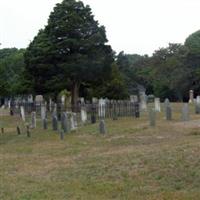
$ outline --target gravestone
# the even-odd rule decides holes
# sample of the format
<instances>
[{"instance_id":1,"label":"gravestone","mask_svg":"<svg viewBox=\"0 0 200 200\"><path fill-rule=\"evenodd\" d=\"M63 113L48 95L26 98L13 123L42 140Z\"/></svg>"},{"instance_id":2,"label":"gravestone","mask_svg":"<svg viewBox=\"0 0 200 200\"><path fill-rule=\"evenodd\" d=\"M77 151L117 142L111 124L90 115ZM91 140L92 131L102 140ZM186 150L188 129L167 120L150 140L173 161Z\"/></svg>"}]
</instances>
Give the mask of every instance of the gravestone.
<instances>
[{"instance_id":1,"label":"gravestone","mask_svg":"<svg viewBox=\"0 0 200 200\"><path fill-rule=\"evenodd\" d=\"M43 125L43 129L46 130L48 125L47 123L47 119L46 118L42 120Z\"/></svg>"},{"instance_id":2,"label":"gravestone","mask_svg":"<svg viewBox=\"0 0 200 200\"><path fill-rule=\"evenodd\" d=\"M47 105L43 104L41 106L41 118L42 120L46 119L46 106Z\"/></svg>"},{"instance_id":3,"label":"gravestone","mask_svg":"<svg viewBox=\"0 0 200 200\"><path fill-rule=\"evenodd\" d=\"M138 96L136 95L130 95L130 102L133 103L138 102Z\"/></svg>"},{"instance_id":4,"label":"gravestone","mask_svg":"<svg viewBox=\"0 0 200 200\"><path fill-rule=\"evenodd\" d=\"M31 115L31 128L36 128L36 112L32 112Z\"/></svg>"},{"instance_id":5,"label":"gravestone","mask_svg":"<svg viewBox=\"0 0 200 200\"><path fill-rule=\"evenodd\" d=\"M20 106L21 117L24 122L25 122L25 111L23 106Z\"/></svg>"},{"instance_id":6,"label":"gravestone","mask_svg":"<svg viewBox=\"0 0 200 200\"><path fill-rule=\"evenodd\" d=\"M37 105L42 103L44 100L42 95L36 95L35 100L35 101Z\"/></svg>"},{"instance_id":7,"label":"gravestone","mask_svg":"<svg viewBox=\"0 0 200 200\"><path fill-rule=\"evenodd\" d=\"M184 121L189 121L189 107L187 103L186 102L183 106L182 111L181 120Z\"/></svg>"},{"instance_id":8,"label":"gravestone","mask_svg":"<svg viewBox=\"0 0 200 200\"><path fill-rule=\"evenodd\" d=\"M105 118L106 108L106 100L104 99L99 99L98 111L99 117L100 118Z\"/></svg>"},{"instance_id":9,"label":"gravestone","mask_svg":"<svg viewBox=\"0 0 200 200\"><path fill-rule=\"evenodd\" d=\"M100 120L99 126L100 134L106 134L106 132L105 121L104 120Z\"/></svg>"},{"instance_id":10,"label":"gravestone","mask_svg":"<svg viewBox=\"0 0 200 200\"><path fill-rule=\"evenodd\" d=\"M81 106L81 121L84 123L88 122L87 121L87 116L86 107L85 106Z\"/></svg>"},{"instance_id":11,"label":"gravestone","mask_svg":"<svg viewBox=\"0 0 200 200\"><path fill-rule=\"evenodd\" d=\"M77 118L76 113L69 113L70 117L70 121L71 125L70 123L71 130L76 130L78 126L77 122Z\"/></svg>"},{"instance_id":12,"label":"gravestone","mask_svg":"<svg viewBox=\"0 0 200 200\"><path fill-rule=\"evenodd\" d=\"M53 115L52 118L52 129L55 131L59 130L58 129L58 119L56 115Z\"/></svg>"},{"instance_id":13,"label":"gravestone","mask_svg":"<svg viewBox=\"0 0 200 200\"><path fill-rule=\"evenodd\" d=\"M165 112L166 120L170 121L171 119L172 121L172 110L170 105L167 105L165 109Z\"/></svg>"},{"instance_id":14,"label":"gravestone","mask_svg":"<svg viewBox=\"0 0 200 200\"><path fill-rule=\"evenodd\" d=\"M146 111L147 109L147 98L145 92L146 91L140 91L140 95L139 93L140 99L140 108L142 111Z\"/></svg>"},{"instance_id":15,"label":"gravestone","mask_svg":"<svg viewBox=\"0 0 200 200\"><path fill-rule=\"evenodd\" d=\"M70 125L70 120L69 122L70 119L67 112L63 112L61 115L61 128L63 129L64 133L69 133L71 128Z\"/></svg>"},{"instance_id":16,"label":"gravestone","mask_svg":"<svg viewBox=\"0 0 200 200\"><path fill-rule=\"evenodd\" d=\"M194 92L195 91L191 90L189 92L189 103L193 103L194 101Z\"/></svg>"},{"instance_id":17,"label":"gravestone","mask_svg":"<svg viewBox=\"0 0 200 200\"><path fill-rule=\"evenodd\" d=\"M155 107L155 111L160 112L161 112L161 109L160 98L156 98L154 99Z\"/></svg>"},{"instance_id":18,"label":"gravestone","mask_svg":"<svg viewBox=\"0 0 200 200\"><path fill-rule=\"evenodd\" d=\"M53 103L51 98L49 98L49 111L52 112L52 105Z\"/></svg>"},{"instance_id":19,"label":"gravestone","mask_svg":"<svg viewBox=\"0 0 200 200\"><path fill-rule=\"evenodd\" d=\"M61 128L60 133L60 139L63 140L64 140L64 132Z\"/></svg>"},{"instance_id":20,"label":"gravestone","mask_svg":"<svg viewBox=\"0 0 200 200\"><path fill-rule=\"evenodd\" d=\"M150 109L149 112L149 118L150 126L154 127L156 124L156 111L154 109Z\"/></svg>"},{"instance_id":21,"label":"gravestone","mask_svg":"<svg viewBox=\"0 0 200 200\"><path fill-rule=\"evenodd\" d=\"M170 106L170 102L168 98L166 98L164 102L164 109L166 110L167 107Z\"/></svg>"},{"instance_id":22,"label":"gravestone","mask_svg":"<svg viewBox=\"0 0 200 200\"><path fill-rule=\"evenodd\" d=\"M200 97L199 94L196 98L196 101L194 101L195 103L195 112L196 114L200 114Z\"/></svg>"}]
</instances>

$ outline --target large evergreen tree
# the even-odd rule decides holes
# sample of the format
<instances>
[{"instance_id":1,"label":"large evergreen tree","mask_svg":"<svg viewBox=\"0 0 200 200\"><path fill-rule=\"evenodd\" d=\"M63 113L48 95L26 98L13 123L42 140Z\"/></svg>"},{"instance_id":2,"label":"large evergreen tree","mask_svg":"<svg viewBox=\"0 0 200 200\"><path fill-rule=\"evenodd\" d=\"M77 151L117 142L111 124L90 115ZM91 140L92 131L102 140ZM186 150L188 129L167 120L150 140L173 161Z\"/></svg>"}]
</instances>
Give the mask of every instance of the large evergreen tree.
<instances>
[{"instance_id":1,"label":"large evergreen tree","mask_svg":"<svg viewBox=\"0 0 200 200\"><path fill-rule=\"evenodd\" d=\"M72 104L76 103L78 98L80 85L84 83L91 83L100 79L103 81L110 72L110 66L113 60L113 53L110 46L106 45L107 41L104 27L99 25L97 21L95 21L89 6L85 6L81 1L71 0L65 0L61 3L56 5L53 12L50 15L47 26L42 30L38 34L31 43L26 52L25 58L27 71L28 71L36 92L42 93L59 91L65 88L70 89L72 94Z\"/></svg>"}]
</instances>

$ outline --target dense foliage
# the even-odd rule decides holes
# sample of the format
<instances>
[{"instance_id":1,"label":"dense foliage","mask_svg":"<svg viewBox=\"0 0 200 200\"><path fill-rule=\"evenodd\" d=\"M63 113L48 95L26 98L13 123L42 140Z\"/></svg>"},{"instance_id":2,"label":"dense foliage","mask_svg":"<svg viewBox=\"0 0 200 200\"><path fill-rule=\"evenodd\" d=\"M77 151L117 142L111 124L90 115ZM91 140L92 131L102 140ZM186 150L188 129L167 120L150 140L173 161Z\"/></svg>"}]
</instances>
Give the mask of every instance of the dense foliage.
<instances>
[{"instance_id":1,"label":"dense foliage","mask_svg":"<svg viewBox=\"0 0 200 200\"><path fill-rule=\"evenodd\" d=\"M92 97L106 97L112 99L125 99L132 94L137 94L140 89L146 89L147 94L153 94L163 99L167 97L173 100L188 100L188 90L193 89L197 95L200 90L200 31L195 32L188 37L184 44L169 44L166 48L161 48L155 51L152 56L132 54L126 54L122 51L117 55L114 54L111 48L107 43L105 28L99 25L98 21L94 20L90 7L84 5L81 1L71 0L62 0L64 1L56 6L50 15L47 26L37 34L26 50L13 48L0 50L0 92L1 96L12 96L18 94L44 94L57 96L61 91L66 90L71 92L73 104L77 101L78 96L83 96L89 99Z\"/></svg>"}]
</instances>

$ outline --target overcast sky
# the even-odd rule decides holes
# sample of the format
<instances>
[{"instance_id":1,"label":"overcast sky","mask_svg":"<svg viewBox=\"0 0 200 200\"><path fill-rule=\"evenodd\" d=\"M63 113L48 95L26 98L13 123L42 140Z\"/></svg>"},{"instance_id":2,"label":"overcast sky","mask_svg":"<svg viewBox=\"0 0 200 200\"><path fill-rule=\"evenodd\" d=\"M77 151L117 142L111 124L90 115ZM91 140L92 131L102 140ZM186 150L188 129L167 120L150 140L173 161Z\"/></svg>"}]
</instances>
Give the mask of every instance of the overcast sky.
<instances>
[{"instance_id":1,"label":"overcast sky","mask_svg":"<svg viewBox=\"0 0 200 200\"><path fill-rule=\"evenodd\" d=\"M106 27L107 35L109 42L114 50L118 52L123 50L126 53L150 54L160 47L165 47L169 42L184 43L186 37L190 34L200 29L200 0L83 0L83 2L90 5L96 20ZM62 2L59 0L0 0L0 43L2 43L1 48L10 47L25 48L37 33L39 29L43 28L47 21L49 15L56 3Z\"/></svg>"}]
</instances>

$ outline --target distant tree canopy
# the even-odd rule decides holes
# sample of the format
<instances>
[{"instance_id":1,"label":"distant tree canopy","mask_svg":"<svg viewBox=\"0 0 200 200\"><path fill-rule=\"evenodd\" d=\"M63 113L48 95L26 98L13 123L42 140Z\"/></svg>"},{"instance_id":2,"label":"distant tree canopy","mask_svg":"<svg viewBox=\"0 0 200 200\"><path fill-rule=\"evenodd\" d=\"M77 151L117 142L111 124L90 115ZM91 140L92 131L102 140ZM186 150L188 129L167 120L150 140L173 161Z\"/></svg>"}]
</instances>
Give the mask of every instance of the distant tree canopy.
<instances>
[{"instance_id":1,"label":"distant tree canopy","mask_svg":"<svg viewBox=\"0 0 200 200\"><path fill-rule=\"evenodd\" d=\"M4 49L0 49L0 96L13 96L19 94L24 94L27 90L28 84L24 76L25 67L24 62L24 54L25 50L23 49L9 48L11 49L8 48Z\"/></svg>"},{"instance_id":2,"label":"distant tree canopy","mask_svg":"<svg viewBox=\"0 0 200 200\"><path fill-rule=\"evenodd\" d=\"M106 97L110 99L128 99L130 94L138 94L138 89L142 87L146 89L147 94L154 94L162 99L167 98L174 101L178 101L188 100L188 90L193 89L196 95L200 93L200 31L195 32L188 37L183 45L170 43L167 47L156 50L152 56L132 54L125 54L123 51L115 55L111 48L107 43L105 28L101 26L95 21L89 6L85 6L81 1L69 0L65 0L56 6L50 15L47 26L37 34L26 50L13 48L0 50L0 92L1 96L11 96L28 93L37 94L48 94L57 96L62 91L71 91L72 99L72 103L76 103L79 95L83 96L89 99L92 97Z\"/></svg>"},{"instance_id":3,"label":"distant tree canopy","mask_svg":"<svg viewBox=\"0 0 200 200\"><path fill-rule=\"evenodd\" d=\"M92 84L96 81L103 83L111 72L111 64L113 61L113 53L111 47L107 44L106 46L107 40L104 27L99 25L97 21L95 21L89 6L85 6L81 1L69 0L65 0L61 3L56 5L53 12L50 15L47 26L42 30L38 34L31 43L27 49L25 56L26 68L29 73L35 91L39 93L58 92L63 89L67 89L71 91L72 97L72 103L78 102L77 101L80 86L85 84Z\"/></svg>"}]
</instances>

